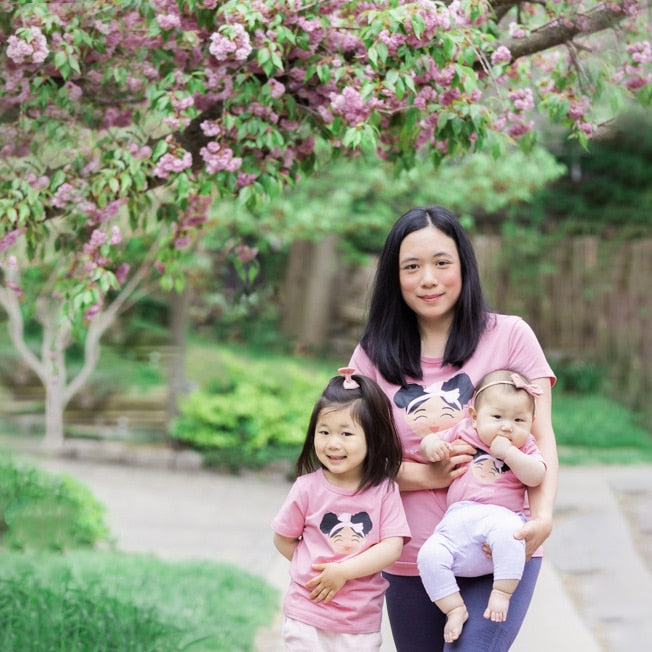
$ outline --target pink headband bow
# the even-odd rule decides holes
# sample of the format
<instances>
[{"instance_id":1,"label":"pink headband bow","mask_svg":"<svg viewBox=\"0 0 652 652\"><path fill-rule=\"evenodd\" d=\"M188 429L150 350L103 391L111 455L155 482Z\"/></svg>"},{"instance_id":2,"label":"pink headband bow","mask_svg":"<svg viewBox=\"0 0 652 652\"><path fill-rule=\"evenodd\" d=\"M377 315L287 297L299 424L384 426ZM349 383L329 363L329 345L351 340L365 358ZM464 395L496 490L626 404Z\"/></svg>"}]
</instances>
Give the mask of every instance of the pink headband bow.
<instances>
[{"instance_id":1,"label":"pink headband bow","mask_svg":"<svg viewBox=\"0 0 652 652\"><path fill-rule=\"evenodd\" d=\"M538 386L534 384L530 384L526 382L517 374L512 374L511 379L514 385L518 389L523 389L529 394L534 397L542 396L542 390Z\"/></svg>"},{"instance_id":2,"label":"pink headband bow","mask_svg":"<svg viewBox=\"0 0 652 652\"><path fill-rule=\"evenodd\" d=\"M484 390L490 387L501 384L513 385L515 388L524 390L534 398L541 396L543 392L537 385L528 383L517 374L512 374L510 380L499 380L488 383L479 388L475 393L475 399Z\"/></svg>"},{"instance_id":3,"label":"pink headband bow","mask_svg":"<svg viewBox=\"0 0 652 652\"><path fill-rule=\"evenodd\" d=\"M361 387L356 381L352 379L352 374L355 374L355 369L350 367L343 367L338 369L339 375L344 376L343 387L347 389L355 389Z\"/></svg>"}]
</instances>

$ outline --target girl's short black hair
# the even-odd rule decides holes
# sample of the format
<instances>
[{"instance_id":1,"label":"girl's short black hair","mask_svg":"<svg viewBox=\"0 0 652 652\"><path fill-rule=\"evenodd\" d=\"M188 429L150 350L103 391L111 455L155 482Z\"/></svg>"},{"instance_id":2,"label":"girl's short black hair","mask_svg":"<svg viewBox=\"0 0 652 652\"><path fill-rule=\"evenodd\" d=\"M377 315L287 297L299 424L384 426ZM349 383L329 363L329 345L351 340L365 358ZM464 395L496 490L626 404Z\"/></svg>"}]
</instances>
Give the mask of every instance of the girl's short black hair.
<instances>
[{"instance_id":1,"label":"girl's short black hair","mask_svg":"<svg viewBox=\"0 0 652 652\"><path fill-rule=\"evenodd\" d=\"M455 242L461 266L462 286L445 350L442 365L462 366L474 353L480 338L486 327L489 313L482 291L476 257L469 238L457 219L446 209L438 205L425 208L413 208L401 216L390 230L380 256L370 303L368 320L361 339L361 346L388 382L399 385L405 384L407 377L422 379L420 336L416 316L403 300L399 279L399 253L401 244L407 235L427 227L435 227Z\"/></svg>"},{"instance_id":2,"label":"girl's short black hair","mask_svg":"<svg viewBox=\"0 0 652 652\"><path fill-rule=\"evenodd\" d=\"M402 447L394 425L391 402L376 382L365 376L354 374L350 377L357 382L360 387L353 389L343 387L344 380L342 376L333 377L316 403L312 412L303 447L297 461L296 470L297 475L302 475L322 467L317 457L314 446L315 433L319 416L322 410L330 408L339 409L350 406L353 417L363 430L366 438L367 450L362 477L359 490L378 485L388 478L396 479L402 460Z\"/></svg>"}]
</instances>

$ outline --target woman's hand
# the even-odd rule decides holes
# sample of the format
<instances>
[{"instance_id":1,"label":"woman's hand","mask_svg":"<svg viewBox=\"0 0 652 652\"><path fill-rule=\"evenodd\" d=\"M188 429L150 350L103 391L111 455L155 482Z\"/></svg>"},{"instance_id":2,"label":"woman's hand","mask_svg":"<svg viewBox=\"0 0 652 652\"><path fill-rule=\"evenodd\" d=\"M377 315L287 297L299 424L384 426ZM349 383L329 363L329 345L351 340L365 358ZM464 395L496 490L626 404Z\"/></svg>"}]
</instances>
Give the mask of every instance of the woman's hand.
<instances>
[{"instance_id":1,"label":"woman's hand","mask_svg":"<svg viewBox=\"0 0 652 652\"><path fill-rule=\"evenodd\" d=\"M541 546L551 533L552 529L552 519L537 518L533 518L525 523L523 527L514 534L514 538L521 540L525 540L526 544L526 560L530 559L535 551Z\"/></svg>"}]
</instances>

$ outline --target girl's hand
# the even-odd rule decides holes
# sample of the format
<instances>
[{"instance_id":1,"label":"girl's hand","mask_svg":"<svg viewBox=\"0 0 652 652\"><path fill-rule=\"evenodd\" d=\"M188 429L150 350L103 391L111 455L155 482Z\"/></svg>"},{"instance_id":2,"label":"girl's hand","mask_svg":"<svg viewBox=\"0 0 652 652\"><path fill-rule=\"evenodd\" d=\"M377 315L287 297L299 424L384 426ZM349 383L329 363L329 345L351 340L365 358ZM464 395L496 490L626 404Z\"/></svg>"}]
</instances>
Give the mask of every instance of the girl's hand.
<instances>
[{"instance_id":1,"label":"girl's hand","mask_svg":"<svg viewBox=\"0 0 652 652\"><path fill-rule=\"evenodd\" d=\"M339 590L343 587L347 580L339 563L330 562L332 563L316 564L311 565L314 571L321 571L319 575L307 582L306 587L312 590L309 597L316 602L329 602Z\"/></svg>"},{"instance_id":2,"label":"girl's hand","mask_svg":"<svg viewBox=\"0 0 652 652\"><path fill-rule=\"evenodd\" d=\"M552 529L552 521L538 517L530 520L525 523L521 529L514 533L514 538L521 540L524 539L526 543L526 560L530 559L535 551L540 547L550 534Z\"/></svg>"}]
</instances>

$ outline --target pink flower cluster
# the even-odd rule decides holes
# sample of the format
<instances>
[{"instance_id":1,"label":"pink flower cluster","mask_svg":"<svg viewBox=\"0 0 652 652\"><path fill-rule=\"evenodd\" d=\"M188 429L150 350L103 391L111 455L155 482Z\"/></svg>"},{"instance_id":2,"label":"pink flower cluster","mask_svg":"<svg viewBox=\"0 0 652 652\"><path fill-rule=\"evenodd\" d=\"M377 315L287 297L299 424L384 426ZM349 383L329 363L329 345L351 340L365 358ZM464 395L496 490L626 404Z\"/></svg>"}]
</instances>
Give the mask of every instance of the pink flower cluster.
<instances>
[{"instance_id":1,"label":"pink flower cluster","mask_svg":"<svg viewBox=\"0 0 652 652\"><path fill-rule=\"evenodd\" d=\"M47 188L49 184L50 179L46 175L42 175L37 177L33 172L29 172L26 176L26 180L33 189L40 190Z\"/></svg>"},{"instance_id":2,"label":"pink flower cluster","mask_svg":"<svg viewBox=\"0 0 652 652\"><path fill-rule=\"evenodd\" d=\"M492 53L491 57L491 61L492 65L496 65L500 63L509 63L511 60L511 53L509 49L505 46L501 45Z\"/></svg>"},{"instance_id":3,"label":"pink flower cluster","mask_svg":"<svg viewBox=\"0 0 652 652\"><path fill-rule=\"evenodd\" d=\"M154 176L161 178L167 179L171 173L178 173L191 167L192 165L192 154L182 149L183 153L180 158L169 152L164 154L157 162L152 172Z\"/></svg>"},{"instance_id":4,"label":"pink flower cluster","mask_svg":"<svg viewBox=\"0 0 652 652\"><path fill-rule=\"evenodd\" d=\"M283 96L285 92L285 86L281 83L274 79L269 79L268 84L270 95L273 99L277 99Z\"/></svg>"},{"instance_id":5,"label":"pink flower cluster","mask_svg":"<svg viewBox=\"0 0 652 652\"><path fill-rule=\"evenodd\" d=\"M91 321L93 317L100 313L103 307L103 300L94 304L87 309L84 313L84 319L87 321Z\"/></svg>"},{"instance_id":6,"label":"pink flower cluster","mask_svg":"<svg viewBox=\"0 0 652 652\"><path fill-rule=\"evenodd\" d=\"M630 58L630 63L625 64L621 70L615 75L615 79L618 83L622 83L629 91L635 92L652 83L652 73L648 65L652 59L651 49L649 41L643 41L632 44L627 47L627 52Z\"/></svg>"},{"instance_id":7,"label":"pink flower cluster","mask_svg":"<svg viewBox=\"0 0 652 652\"><path fill-rule=\"evenodd\" d=\"M528 30L522 25L518 24L512 21L509 25L509 34L511 38L518 39L522 39L528 37Z\"/></svg>"},{"instance_id":8,"label":"pink flower cluster","mask_svg":"<svg viewBox=\"0 0 652 652\"><path fill-rule=\"evenodd\" d=\"M189 204L185 212L181 216L178 222L174 224L174 231L173 242L175 249L180 250L186 248L191 245L198 228L206 221L209 207L211 202L210 197L205 196L195 195L189 200ZM162 274L164 270L157 267Z\"/></svg>"},{"instance_id":9,"label":"pink flower cluster","mask_svg":"<svg viewBox=\"0 0 652 652\"><path fill-rule=\"evenodd\" d=\"M340 93L331 93L330 98L331 98L330 109L333 114L342 116L347 123L354 126L365 121L369 116L375 106L379 104L378 100L365 100L357 89L349 85Z\"/></svg>"},{"instance_id":10,"label":"pink flower cluster","mask_svg":"<svg viewBox=\"0 0 652 652\"><path fill-rule=\"evenodd\" d=\"M206 169L210 175L223 170L230 172L236 172L242 166L242 158L234 157L233 152L229 147L222 147L215 141L211 141L205 147L201 148L200 153L206 165Z\"/></svg>"},{"instance_id":11,"label":"pink flower cluster","mask_svg":"<svg viewBox=\"0 0 652 652\"><path fill-rule=\"evenodd\" d=\"M181 23L179 15L174 13L169 13L164 15L157 15L156 20L159 26L163 30L170 30L175 29L180 27Z\"/></svg>"},{"instance_id":12,"label":"pink flower cluster","mask_svg":"<svg viewBox=\"0 0 652 652\"><path fill-rule=\"evenodd\" d=\"M513 106L513 111L511 108L506 110L504 114L498 118L495 124L496 130L502 130L510 136L514 138L519 138L531 131L534 127L534 121L526 118L525 114L534 108L534 100L532 90L528 88L509 91L509 97Z\"/></svg>"},{"instance_id":13,"label":"pink flower cluster","mask_svg":"<svg viewBox=\"0 0 652 652\"><path fill-rule=\"evenodd\" d=\"M55 192L51 203L56 208L63 209L70 203L74 202L77 198L77 194L74 187L69 183L65 182Z\"/></svg>"},{"instance_id":14,"label":"pink flower cluster","mask_svg":"<svg viewBox=\"0 0 652 652\"><path fill-rule=\"evenodd\" d=\"M0 239L0 252L4 252L13 247L16 243L18 239L25 231L25 229L15 229L4 234Z\"/></svg>"},{"instance_id":15,"label":"pink flower cluster","mask_svg":"<svg viewBox=\"0 0 652 652\"><path fill-rule=\"evenodd\" d=\"M83 213L87 216L88 223L94 225L105 223L111 220L117 215L119 211L128 201L124 198L118 198L103 205L99 206L92 202L88 201L83 203L82 208Z\"/></svg>"},{"instance_id":16,"label":"pink flower cluster","mask_svg":"<svg viewBox=\"0 0 652 652\"><path fill-rule=\"evenodd\" d=\"M245 61L248 57L252 50L249 34L241 24L236 23L228 27L234 35L230 38L218 32L211 34L210 39L211 43L209 47L209 52L219 61L225 61L229 59L232 54L235 61Z\"/></svg>"},{"instance_id":17,"label":"pink flower cluster","mask_svg":"<svg viewBox=\"0 0 652 652\"><path fill-rule=\"evenodd\" d=\"M15 63L20 65L26 62L31 63L39 64L44 62L48 55L49 51L46 39L39 27L32 26L28 28L19 30L22 36L10 35L8 39L7 52L7 56Z\"/></svg>"},{"instance_id":18,"label":"pink flower cluster","mask_svg":"<svg viewBox=\"0 0 652 652\"><path fill-rule=\"evenodd\" d=\"M81 261L83 270L88 276L90 282L94 283L96 279L96 273L98 269L105 268L110 264L110 260L103 249L104 245L115 246L121 243L122 239L122 235L118 226L115 225L107 232L97 229L93 230L89 241L84 244L82 250L83 257ZM89 319L99 312L103 304L102 299L85 312L85 318ZM119 269L121 275L115 274L119 283L123 282L128 272L128 265L127 268Z\"/></svg>"},{"instance_id":19,"label":"pink flower cluster","mask_svg":"<svg viewBox=\"0 0 652 652\"><path fill-rule=\"evenodd\" d=\"M233 250L237 257L239 261L245 264L255 259L258 254L258 248L253 247L253 248L246 245L237 245Z\"/></svg>"},{"instance_id":20,"label":"pink flower cluster","mask_svg":"<svg viewBox=\"0 0 652 652\"><path fill-rule=\"evenodd\" d=\"M151 147L147 145L142 146L134 142L130 142L127 149L133 157L137 160L143 160L150 157L152 153Z\"/></svg>"}]
</instances>

